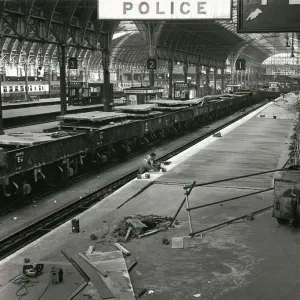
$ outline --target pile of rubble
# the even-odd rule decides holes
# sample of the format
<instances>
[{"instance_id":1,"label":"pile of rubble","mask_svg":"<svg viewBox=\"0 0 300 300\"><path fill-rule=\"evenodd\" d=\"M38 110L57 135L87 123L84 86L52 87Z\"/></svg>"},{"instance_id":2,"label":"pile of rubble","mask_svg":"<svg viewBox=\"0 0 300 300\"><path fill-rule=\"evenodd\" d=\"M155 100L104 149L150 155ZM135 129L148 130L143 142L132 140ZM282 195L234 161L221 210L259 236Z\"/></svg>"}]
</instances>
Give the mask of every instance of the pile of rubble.
<instances>
[{"instance_id":1,"label":"pile of rubble","mask_svg":"<svg viewBox=\"0 0 300 300\"><path fill-rule=\"evenodd\" d=\"M167 217L163 217L155 215L149 215L145 216L139 215L130 216L126 217L121 221L117 225L114 229L112 233L116 238L121 239L125 242L131 239L144 237L155 233L160 231L164 231L168 229L173 218ZM174 224L177 225L179 221L175 220Z\"/></svg>"}]
</instances>

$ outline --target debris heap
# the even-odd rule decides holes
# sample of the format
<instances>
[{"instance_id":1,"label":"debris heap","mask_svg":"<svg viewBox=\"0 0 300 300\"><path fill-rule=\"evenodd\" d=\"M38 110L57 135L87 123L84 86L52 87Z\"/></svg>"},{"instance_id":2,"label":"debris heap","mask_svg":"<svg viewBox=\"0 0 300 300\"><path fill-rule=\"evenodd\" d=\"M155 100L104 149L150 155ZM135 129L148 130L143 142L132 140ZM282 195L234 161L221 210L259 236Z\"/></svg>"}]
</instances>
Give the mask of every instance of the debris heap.
<instances>
[{"instance_id":1,"label":"debris heap","mask_svg":"<svg viewBox=\"0 0 300 300\"><path fill-rule=\"evenodd\" d=\"M140 237L144 234L151 233L151 232L155 233L155 232L167 230L173 218L167 217L163 217L156 215L148 215L144 216L140 215L135 215L126 217L117 224L112 233L115 237L119 239L123 239L125 242L131 239ZM174 224L178 224L178 220L175 220Z\"/></svg>"}]
</instances>

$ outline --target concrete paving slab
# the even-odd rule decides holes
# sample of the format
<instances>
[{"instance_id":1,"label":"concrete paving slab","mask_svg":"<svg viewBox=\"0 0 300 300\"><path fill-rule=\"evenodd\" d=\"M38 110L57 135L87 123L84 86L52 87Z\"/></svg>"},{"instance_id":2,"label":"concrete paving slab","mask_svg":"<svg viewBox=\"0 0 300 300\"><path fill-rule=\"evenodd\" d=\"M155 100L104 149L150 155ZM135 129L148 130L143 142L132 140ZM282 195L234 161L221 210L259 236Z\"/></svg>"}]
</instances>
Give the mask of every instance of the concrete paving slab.
<instances>
[{"instance_id":1,"label":"concrete paving slab","mask_svg":"<svg viewBox=\"0 0 300 300\"><path fill-rule=\"evenodd\" d=\"M169 171L162 176L159 180L165 182L192 183L195 179L197 183L202 183L259 172L276 169L283 166L278 166L278 161L282 152L286 147L293 129L293 123L289 120L259 119L254 118L222 137L217 139L212 143L187 160L182 162L178 167ZM250 177L246 180L242 179L215 184L218 186L230 186L252 188L265 188L270 187L274 174L267 174L254 177Z\"/></svg>"}]
</instances>

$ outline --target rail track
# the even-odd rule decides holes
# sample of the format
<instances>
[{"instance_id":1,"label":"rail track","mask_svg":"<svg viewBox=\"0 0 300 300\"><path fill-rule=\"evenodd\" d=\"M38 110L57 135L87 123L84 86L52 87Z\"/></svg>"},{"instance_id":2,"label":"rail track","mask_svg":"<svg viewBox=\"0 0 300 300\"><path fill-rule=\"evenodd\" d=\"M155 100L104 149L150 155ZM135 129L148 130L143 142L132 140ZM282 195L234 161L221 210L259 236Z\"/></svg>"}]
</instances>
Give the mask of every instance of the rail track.
<instances>
[{"instance_id":1,"label":"rail track","mask_svg":"<svg viewBox=\"0 0 300 300\"><path fill-rule=\"evenodd\" d=\"M130 181L136 178L137 171L135 168L124 176L89 194L67 205L39 220L34 221L32 224L0 240L0 259L4 258L30 243L82 212L88 209ZM243 113L222 125L214 129L209 131L204 134L181 146L158 158L159 161L166 161L203 140L209 136L221 130L242 118L266 104L264 100L263 103L259 105L255 105L255 107L248 111ZM77 178L72 184L73 184L79 181ZM112 165L105 167L108 168L112 167ZM117 164L121 162L116 162Z\"/></svg>"}]
</instances>

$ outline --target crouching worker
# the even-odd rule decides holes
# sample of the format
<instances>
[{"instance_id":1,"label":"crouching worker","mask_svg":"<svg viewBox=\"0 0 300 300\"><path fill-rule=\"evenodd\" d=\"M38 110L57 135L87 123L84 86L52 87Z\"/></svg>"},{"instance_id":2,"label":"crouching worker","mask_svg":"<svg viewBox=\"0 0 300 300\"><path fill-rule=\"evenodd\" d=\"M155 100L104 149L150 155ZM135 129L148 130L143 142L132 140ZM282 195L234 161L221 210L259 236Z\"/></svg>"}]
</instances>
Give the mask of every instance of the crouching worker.
<instances>
[{"instance_id":1,"label":"crouching worker","mask_svg":"<svg viewBox=\"0 0 300 300\"><path fill-rule=\"evenodd\" d=\"M154 171L158 171L163 170L161 171L165 171L167 170L161 167L161 163L156 163L155 160L156 154L154 153L152 153L146 157L147 158L143 160L140 165L138 174L140 174L140 175L146 172L148 172L152 170Z\"/></svg>"}]
</instances>

